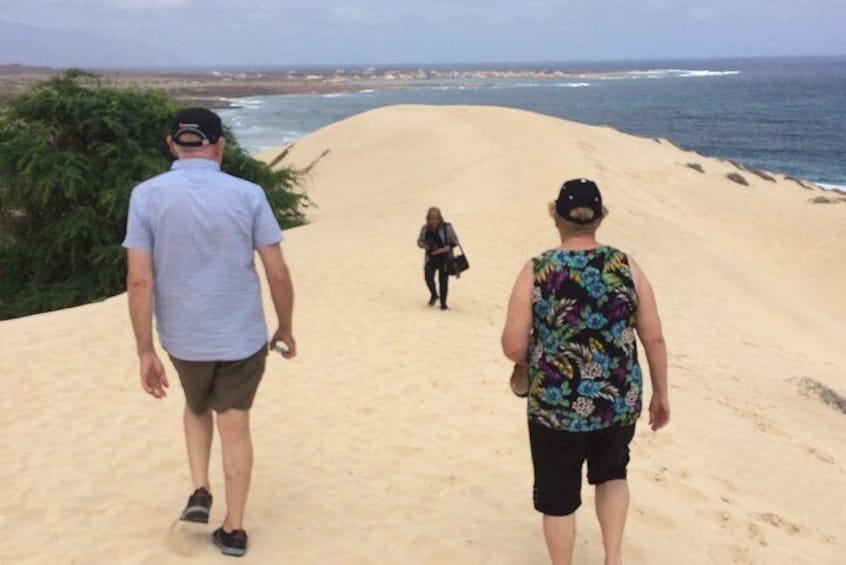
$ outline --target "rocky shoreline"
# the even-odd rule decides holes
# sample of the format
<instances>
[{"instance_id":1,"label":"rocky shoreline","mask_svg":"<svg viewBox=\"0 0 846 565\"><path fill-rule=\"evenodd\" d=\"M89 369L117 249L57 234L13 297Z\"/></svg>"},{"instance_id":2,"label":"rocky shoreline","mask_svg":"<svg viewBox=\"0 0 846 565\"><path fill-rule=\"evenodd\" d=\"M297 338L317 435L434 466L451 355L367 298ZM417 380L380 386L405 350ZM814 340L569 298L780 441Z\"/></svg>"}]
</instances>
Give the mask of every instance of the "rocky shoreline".
<instances>
[{"instance_id":1,"label":"rocky shoreline","mask_svg":"<svg viewBox=\"0 0 846 565\"><path fill-rule=\"evenodd\" d=\"M571 72L559 69L543 70L515 70L396 68L383 68L367 67L346 69L303 69L276 71L152 71L90 70L108 82L121 86L162 89L182 103L202 105L217 108L232 107L235 99L248 96L346 92L369 88L399 88L453 82L457 80L475 81L496 79L561 80L600 78L611 73L591 72ZM10 65L0 65L0 103L24 91L34 83L62 73L64 69Z\"/></svg>"}]
</instances>

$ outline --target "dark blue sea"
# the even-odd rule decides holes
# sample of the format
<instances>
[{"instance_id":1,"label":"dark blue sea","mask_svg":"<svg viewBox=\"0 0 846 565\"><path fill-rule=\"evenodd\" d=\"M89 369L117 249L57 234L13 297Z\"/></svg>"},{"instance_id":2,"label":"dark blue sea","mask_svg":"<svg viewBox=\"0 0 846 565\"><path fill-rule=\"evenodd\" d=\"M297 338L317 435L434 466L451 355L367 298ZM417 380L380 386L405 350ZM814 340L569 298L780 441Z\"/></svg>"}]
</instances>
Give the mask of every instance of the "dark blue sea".
<instances>
[{"instance_id":1,"label":"dark blue sea","mask_svg":"<svg viewBox=\"0 0 846 565\"><path fill-rule=\"evenodd\" d=\"M822 57L652 61L591 63L536 63L466 67L475 69L567 71L604 74L541 80L511 79L455 79L419 82L398 89L363 85L360 91L330 94L249 97L235 101L239 107L220 112L225 122L233 129L239 140L251 153L292 141L333 122L376 107L397 104L479 104L519 108L589 124L608 125L637 136L670 138L675 144L708 156L736 160L746 165L810 180L824 186L846 188L846 56Z\"/></svg>"}]
</instances>

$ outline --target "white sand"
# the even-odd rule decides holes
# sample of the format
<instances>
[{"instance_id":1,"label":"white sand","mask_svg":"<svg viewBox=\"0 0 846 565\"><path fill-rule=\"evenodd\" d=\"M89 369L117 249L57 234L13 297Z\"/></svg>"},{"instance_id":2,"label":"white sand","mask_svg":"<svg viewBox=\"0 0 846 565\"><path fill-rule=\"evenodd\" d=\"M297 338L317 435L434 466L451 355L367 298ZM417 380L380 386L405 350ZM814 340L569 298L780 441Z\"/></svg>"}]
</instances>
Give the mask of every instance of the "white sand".
<instances>
[{"instance_id":1,"label":"white sand","mask_svg":"<svg viewBox=\"0 0 846 565\"><path fill-rule=\"evenodd\" d=\"M246 524L252 547L241 563L340 564L546 564L539 517L531 507L531 472L523 403L510 395L507 380L511 370L498 349L507 293L523 261L556 242L546 208L562 180L580 175L596 179L612 212L599 238L633 253L655 285L670 350L672 423L657 435L640 425L630 467L632 502L624 552L628 564L833 564L846 562L846 415L801 392L796 380L806 376L846 394L844 320L846 316L846 204L809 204L816 194L780 177L775 184L743 171L748 188L725 178L735 167L654 141L520 111L490 108L401 106L376 110L320 130L296 145L287 161L305 165L329 148L309 178L313 223L288 232L284 247L297 287L295 328L301 355L292 363L273 357L253 411L256 464ZM209 527L175 522L190 486L182 444L181 393L174 373L169 398L156 402L140 390L125 295L98 304L0 323L0 372L5 390L0 400L0 563L225 563L208 536L224 514L222 478L216 442L212 478L216 501ZM450 313L428 308L416 236L429 205L439 205L458 231L472 265L468 274L450 284ZM601 550L590 490L584 488L576 563L600 563ZM700 162L705 175L684 166Z\"/></svg>"}]
</instances>

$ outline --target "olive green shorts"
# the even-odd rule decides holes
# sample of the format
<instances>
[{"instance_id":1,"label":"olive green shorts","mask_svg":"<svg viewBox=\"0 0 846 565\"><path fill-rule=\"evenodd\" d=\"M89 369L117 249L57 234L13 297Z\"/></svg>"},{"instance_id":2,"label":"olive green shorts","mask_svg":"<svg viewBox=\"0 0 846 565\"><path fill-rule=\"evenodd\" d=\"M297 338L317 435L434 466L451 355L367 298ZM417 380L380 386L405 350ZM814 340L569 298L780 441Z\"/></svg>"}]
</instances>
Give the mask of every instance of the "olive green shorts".
<instances>
[{"instance_id":1,"label":"olive green shorts","mask_svg":"<svg viewBox=\"0 0 846 565\"><path fill-rule=\"evenodd\" d=\"M219 413L231 408L245 411L250 409L264 372L268 350L266 345L246 359L234 361L185 361L169 356L179 376L188 407L194 412L199 414L210 408Z\"/></svg>"}]
</instances>

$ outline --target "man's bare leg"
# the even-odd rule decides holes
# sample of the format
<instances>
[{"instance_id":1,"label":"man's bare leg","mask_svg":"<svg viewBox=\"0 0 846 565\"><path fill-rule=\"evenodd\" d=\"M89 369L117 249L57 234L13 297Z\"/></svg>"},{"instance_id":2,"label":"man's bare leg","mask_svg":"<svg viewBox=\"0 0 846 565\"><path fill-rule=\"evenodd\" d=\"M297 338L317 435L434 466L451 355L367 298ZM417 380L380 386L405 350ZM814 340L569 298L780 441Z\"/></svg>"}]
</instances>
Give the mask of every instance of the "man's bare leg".
<instances>
[{"instance_id":1,"label":"man's bare leg","mask_svg":"<svg viewBox=\"0 0 846 565\"><path fill-rule=\"evenodd\" d=\"M186 405L184 409L184 430L190 470L194 490L204 487L210 491L208 475L210 452L213 435L213 416L210 409L200 413L195 413Z\"/></svg>"},{"instance_id":2,"label":"man's bare leg","mask_svg":"<svg viewBox=\"0 0 846 565\"><path fill-rule=\"evenodd\" d=\"M626 480L612 480L596 486L595 494L596 510L602 533L605 553L605 565L622 565L621 547L629 502L629 492Z\"/></svg>"},{"instance_id":3,"label":"man's bare leg","mask_svg":"<svg viewBox=\"0 0 846 565\"><path fill-rule=\"evenodd\" d=\"M243 517L250 484L253 459L253 454L249 423L249 411L230 409L217 414L217 424L220 435L226 488L227 514L223 524L224 530L228 532L242 528Z\"/></svg>"},{"instance_id":4,"label":"man's bare leg","mask_svg":"<svg viewBox=\"0 0 846 565\"><path fill-rule=\"evenodd\" d=\"M575 512L566 516L556 516L544 515L543 520L543 529L549 554L551 559L552 565L570 565L572 561L575 539Z\"/></svg>"}]
</instances>

